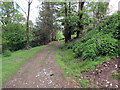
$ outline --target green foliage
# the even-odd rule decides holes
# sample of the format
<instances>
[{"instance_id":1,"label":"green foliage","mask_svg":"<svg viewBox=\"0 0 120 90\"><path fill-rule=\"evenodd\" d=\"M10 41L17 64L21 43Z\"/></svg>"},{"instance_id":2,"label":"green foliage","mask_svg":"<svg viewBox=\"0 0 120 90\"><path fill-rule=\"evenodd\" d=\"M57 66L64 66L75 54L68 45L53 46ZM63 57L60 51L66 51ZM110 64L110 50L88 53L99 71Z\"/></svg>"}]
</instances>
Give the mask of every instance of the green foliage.
<instances>
[{"instance_id":1,"label":"green foliage","mask_svg":"<svg viewBox=\"0 0 120 90\"><path fill-rule=\"evenodd\" d=\"M74 44L73 42L70 42L68 43L63 44L59 47L62 49L72 49Z\"/></svg>"},{"instance_id":2,"label":"green foliage","mask_svg":"<svg viewBox=\"0 0 120 90\"><path fill-rule=\"evenodd\" d=\"M25 33L26 33L25 30L25 25L24 25L20 23L25 23L25 19L21 13L19 11L20 8L18 4L14 2L0 2L0 8L1 6L0 13L1 11L0 17L1 21L2 33L3 40L2 38L3 52L6 50L14 51L17 50L24 48L25 44L25 36L26 38Z\"/></svg>"},{"instance_id":3,"label":"green foliage","mask_svg":"<svg viewBox=\"0 0 120 90\"><path fill-rule=\"evenodd\" d=\"M115 79L120 80L120 75L116 75L112 77Z\"/></svg>"},{"instance_id":4,"label":"green foliage","mask_svg":"<svg viewBox=\"0 0 120 90\"><path fill-rule=\"evenodd\" d=\"M90 82L84 77L83 79L79 81L81 86L83 87L81 88L87 88L87 84Z\"/></svg>"},{"instance_id":5,"label":"green foliage","mask_svg":"<svg viewBox=\"0 0 120 90\"><path fill-rule=\"evenodd\" d=\"M63 32L58 32L56 35L56 40L62 40L64 37L65 36L61 33Z\"/></svg>"},{"instance_id":6,"label":"green foliage","mask_svg":"<svg viewBox=\"0 0 120 90\"><path fill-rule=\"evenodd\" d=\"M24 48L25 44L25 36L26 38L25 31L25 26L19 23L16 24L12 23L10 24L9 24L5 26L3 26L3 34L2 32L3 38L3 42L2 40L3 44L3 51L5 50L9 50L8 49L13 51L18 50Z\"/></svg>"},{"instance_id":7,"label":"green foliage","mask_svg":"<svg viewBox=\"0 0 120 90\"><path fill-rule=\"evenodd\" d=\"M114 14L114 15L106 17L105 19L104 17L104 22L100 24L97 28L98 30L103 32L104 33L109 34L107 33L112 33L114 38L118 39L120 36L119 37L120 33L120 14Z\"/></svg>"},{"instance_id":8,"label":"green foliage","mask_svg":"<svg viewBox=\"0 0 120 90\"><path fill-rule=\"evenodd\" d=\"M106 35L102 35L99 39L98 37L97 42L99 53L101 55L115 56L118 54L118 40L117 40L113 38L112 39L112 34L104 34ZM97 38L97 37L96 36L96 38Z\"/></svg>"},{"instance_id":9,"label":"green foliage","mask_svg":"<svg viewBox=\"0 0 120 90\"><path fill-rule=\"evenodd\" d=\"M82 57L83 60L97 60L95 59L99 56L105 56L116 57L118 54L118 39L117 41L118 35L119 35L117 31L118 31L118 20L117 20L119 15L117 14L113 15L112 16L107 18L104 22L99 25L97 29L99 30L92 30L88 32L79 39L74 42L68 43L67 43L62 46L61 47L65 49L72 49L76 56L77 57ZM111 19L114 17L115 20L111 22ZM107 26L106 22L108 23L109 20L110 22ZM113 22L112 28L110 25L112 24L112 23ZM101 25L105 25L103 26L101 28Z\"/></svg>"},{"instance_id":10,"label":"green foliage","mask_svg":"<svg viewBox=\"0 0 120 90\"><path fill-rule=\"evenodd\" d=\"M9 50L5 50L3 53L4 58L5 57L7 57L11 56L11 51Z\"/></svg>"},{"instance_id":11,"label":"green foliage","mask_svg":"<svg viewBox=\"0 0 120 90\"><path fill-rule=\"evenodd\" d=\"M17 3L13 2L0 2L0 10L1 14L0 12L0 18L3 25L9 24L14 22L15 23L21 22L24 23L25 22L25 18L23 16L19 11L20 7ZM15 8L15 6L16 6L16 7Z\"/></svg>"},{"instance_id":12,"label":"green foliage","mask_svg":"<svg viewBox=\"0 0 120 90\"><path fill-rule=\"evenodd\" d=\"M70 36L72 37L70 38L74 39L76 36L76 34Z\"/></svg>"},{"instance_id":13,"label":"green foliage","mask_svg":"<svg viewBox=\"0 0 120 90\"><path fill-rule=\"evenodd\" d=\"M64 75L66 75L64 76L72 74L73 76L80 75L81 72L89 69L94 69L96 65L101 64L105 61L110 59L109 58L108 56L100 56L96 57L95 61L87 60L83 61L82 59L79 59L75 57L75 53L73 53L72 49L64 50L58 49L56 57L57 62L60 64L61 68L65 69Z\"/></svg>"},{"instance_id":14,"label":"green foliage","mask_svg":"<svg viewBox=\"0 0 120 90\"><path fill-rule=\"evenodd\" d=\"M55 40L55 36L58 30L59 26L57 22L56 21L55 15L54 15L56 12L55 13L53 9L55 8L54 4L56 3L52 2L43 2L42 5L42 7L40 7L39 12L39 14L36 20L36 26L33 32L33 36L35 37L33 41L34 46L36 46L46 44L50 42L51 41Z\"/></svg>"},{"instance_id":15,"label":"green foliage","mask_svg":"<svg viewBox=\"0 0 120 90\"><path fill-rule=\"evenodd\" d=\"M66 22L67 22L66 26L67 24L66 28L67 26L72 33L73 35L74 33L74 32L78 30L78 26L77 28L78 25L77 24L79 20L79 18L77 14L70 14L70 15L66 17Z\"/></svg>"},{"instance_id":16,"label":"green foliage","mask_svg":"<svg viewBox=\"0 0 120 90\"><path fill-rule=\"evenodd\" d=\"M74 46L73 51L74 49L75 54L79 57L83 57L81 58L86 59L94 60L98 55L101 56L99 55L106 56L114 56L118 55L118 41L116 39L112 38L112 35L110 34L104 34L100 32L94 35L90 38L88 38L88 41L85 37L82 41L81 38L78 46L78 44Z\"/></svg>"},{"instance_id":17,"label":"green foliage","mask_svg":"<svg viewBox=\"0 0 120 90\"><path fill-rule=\"evenodd\" d=\"M89 12L92 12L94 17L97 18L101 18L106 12L108 5L107 7L107 2L91 2L87 5L89 8Z\"/></svg>"},{"instance_id":18,"label":"green foliage","mask_svg":"<svg viewBox=\"0 0 120 90\"><path fill-rule=\"evenodd\" d=\"M89 59L94 60L95 58L96 56L97 58L98 52L96 46L96 44L94 43L92 44L88 44L88 45L84 47L84 51L82 53L82 57L85 61L85 59Z\"/></svg>"}]
</instances>

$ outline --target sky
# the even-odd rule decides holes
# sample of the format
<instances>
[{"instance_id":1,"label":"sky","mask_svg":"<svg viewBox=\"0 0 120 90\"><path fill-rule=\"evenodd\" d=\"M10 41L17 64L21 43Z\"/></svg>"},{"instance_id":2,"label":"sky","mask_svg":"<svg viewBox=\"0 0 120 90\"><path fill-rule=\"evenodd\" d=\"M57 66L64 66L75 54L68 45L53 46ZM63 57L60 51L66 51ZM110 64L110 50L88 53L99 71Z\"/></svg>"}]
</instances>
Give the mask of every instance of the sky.
<instances>
[{"instance_id":1,"label":"sky","mask_svg":"<svg viewBox=\"0 0 120 90\"><path fill-rule=\"evenodd\" d=\"M38 7L40 3L39 2L38 0L33 0L31 5L30 8L30 20L34 21L32 22L35 23L36 19L37 15L38 17L39 9L36 7ZM24 12L27 12L28 7L28 3L26 2L29 0L13 0L25 11L23 12L21 9L21 13L26 17L25 13Z\"/></svg>"},{"instance_id":2,"label":"sky","mask_svg":"<svg viewBox=\"0 0 120 90\"><path fill-rule=\"evenodd\" d=\"M40 6L40 4L39 0L34 0L33 0L31 6L30 16L30 20L34 21L32 22L35 23L37 17L39 12L38 6ZM110 0L109 9L110 7L110 14L112 14L118 10L118 3L120 0ZM26 13L27 11L27 5L28 7L27 2L28 0L14 0ZM26 16L25 13L21 10L21 14L22 12L26 18ZM41 1L43 0L40 0Z\"/></svg>"}]
</instances>

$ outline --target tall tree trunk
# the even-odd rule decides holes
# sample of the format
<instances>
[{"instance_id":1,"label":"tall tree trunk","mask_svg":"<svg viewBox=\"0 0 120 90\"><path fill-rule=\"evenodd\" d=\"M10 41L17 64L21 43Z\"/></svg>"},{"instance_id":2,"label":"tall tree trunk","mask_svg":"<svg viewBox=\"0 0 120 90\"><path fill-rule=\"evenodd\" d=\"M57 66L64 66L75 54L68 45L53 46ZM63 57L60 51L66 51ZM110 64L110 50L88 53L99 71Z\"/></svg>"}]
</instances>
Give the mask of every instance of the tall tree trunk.
<instances>
[{"instance_id":1,"label":"tall tree trunk","mask_svg":"<svg viewBox=\"0 0 120 90\"><path fill-rule=\"evenodd\" d=\"M80 14L79 11L81 10L82 11L83 10L84 2L79 2L79 7L78 12L79 20L80 20L82 19L83 14ZM79 38L80 37L80 33L82 32L80 32L83 26L81 25L80 21L78 22L78 26L79 30L78 29L76 38Z\"/></svg>"},{"instance_id":2,"label":"tall tree trunk","mask_svg":"<svg viewBox=\"0 0 120 90\"><path fill-rule=\"evenodd\" d=\"M52 41L56 40L55 39L55 36L53 32L52 34Z\"/></svg>"},{"instance_id":3,"label":"tall tree trunk","mask_svg":"<svg viewBox=\"0 0 120 90\"><path fill-rule=\"evenodd\" d=\"M28 12L26 25L26 41L27 39L26 44L26 49L30 48L29 47L29 20L30 8L31 2L28 2Z\"/></svg>"},{"instance_id":4,"label":"tall tree trunk","mask_svg":"<svg viewBox=\"0 0 120 90\"><path fill-rule=\"evenodd\" d=\"M66 19L67 15L67 3L65 1L64 6L65 4L65 26L64 24L65 30L65 34L64 32L65 39L65 43L67 43L69 39L68 35L69 37L68 33L68 29L67 24L68 24Z\"/></svg>"},{"instance_id":5,"label":"tall tree trunk","mask_svg":"<svg viewBox=\"0 0 120 90\"><path fill-rule=\"evenodd\" d=\"M80 34L80 31L77 31L76 35L77 33L77 37L75 38L79 38Z\"/></svg>"},{"instance_id":6,"label":"tall tree trunk","mask_svg":"<svg viewBox=\"0 0 120 90\"><path fill-rule=\"evenodd\" d=\"M71 40L71 27L69 27L68 30L68 40ZM69 2L69 17L71 13L71 2Z\"/></svg>"}]
</instances>

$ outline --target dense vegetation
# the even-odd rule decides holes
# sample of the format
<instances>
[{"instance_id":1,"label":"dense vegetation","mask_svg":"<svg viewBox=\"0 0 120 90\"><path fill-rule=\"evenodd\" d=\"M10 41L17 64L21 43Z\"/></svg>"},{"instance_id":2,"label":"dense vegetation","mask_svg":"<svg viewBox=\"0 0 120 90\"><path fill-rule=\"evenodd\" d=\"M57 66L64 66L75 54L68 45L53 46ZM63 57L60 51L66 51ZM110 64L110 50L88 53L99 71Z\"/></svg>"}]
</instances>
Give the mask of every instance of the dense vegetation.
<instances>
[{"instance_id":1,"label":"dense vegetation","mask_svg":"<svg viewBox=\"0 0 120 90\"><path fill-rule=\"evenodd\" d=\"M56 58L59 63L60 63L61 67L65 68L67 74L77 74L87 69L91 69L95 67L97 65L109 59L115 58L120 55L119 42L120 44L120 13L119 11L112 15L108 15L109 9L108 11L109 2L42 2L39 7L38 5L39 10L39 14L37 18L36 19L36 23L33 23L30 19L29 21L29 16L28 14L26 18L21 12L21 8L17 3L13 2L0 2L0 21L1 19L0 25L2 28L2 52L0 52L0 54L3 52L3 79L4 80L15 73L23 63L38 51L42 48L36 46L45 45L52 41L60 41L60 40L64 42L60 47L58 50L59 56L58 54ZM85 88L85 84L89 82L85 79L85 78L81 81L81 83ZM29 6L33 3L31 2L27 2ZM13 61L16 59L21 60L19 61ZM1 30L0 32L0 37L1 35ZM23 49L27 49L26 51ZM1 51L1 46L0 49Z\"/></svg>"},{"instance_id":2,"label":"dense vegetation","mask_svg":"<svg viewBox=\"0 0 120 90\"><path fill-rule=\"evenodd\" d=\"M95 60L96 57L101 56L107 56L114 57L118 56L118 39L120 31L119 30L119 24L120 16L119 14L115 14L111 16L109 16L106 18L104 18L104 22L98 25L96 29L94 31L94 29L88 32L79 39L73 42L67 43L65 45L61 46L61 48L70 49L72 49L75 54L77 57L81 57L84 60ZM111 19L112 17L112 21Z\"/></svg>"},{"instance_id":3,"label":"dense vegetation","mask_svg":"<svg viewBox=\"0 0 120 90\"><path fill-rule=\"evenodd\" d=\"M24 48L26 40L25 39L25 25L24 23L25 19L21 13L20 13L18 9L20 8L16 3L16 8L14 7L14 3L12 2L7 3L5 2L0 2L1 10L0 8L1 14L0 14L2 25L2 38L3 36L2 40L3 50L2 48L3 52L3 53L5 56L9 56L9 54L7 54L11 51L14 51L19 50Z\"/></svg>"},{"instance_id":4,"label":"dense vegetation","mask_svg":"<svg viewBox=\"0 0 120 90\"><path fill-rule=\"evenodd\" d=\"M48 3L43 3L43 7L42 12L40 9L40 13L36 21L36 25L33 26L33 23L30 19L29 22L29 34L27 30L28 30L26 26L27 21L26 20L26 19L21 12L20 13L21 8L17 3L13 2L0 2L0 8L1 13L0 16L1 20L2 34L2 41L3 49L2 47L3 55L4 56L10 56L12 52L23 49L28 48L27 43L29 44L29 48L32 47L46 44L51 41L55 39L55 36L57 32L58 26L57 24L52 24L56 22L54 19L55 16L53 16L54 12L53 12L51 7L53 6ZM45 28L46 22L48 27L46 27ZM28 38L27 36L29 36L29 40ZM49 17L48 18L48 19L45 18ZM43 8L46 7L45 9ZM45 32L47 31L48 33ZM43 17L43 21L42 19ZM50 13L47 13L48 12Z\"/></svg>"},{"instance_id":5,"label":"dense vegetation","mask_svg":"<svg viewBox=\"0 0 120 90\"><path fill-rule=\"evenodd\" d=\"M84 76L83 79L79 80L79 77L81 77L82 72L92 70L90 69L94 70L96 66L102 64L102 63L112 59L115 58L120 55L119 43L119 39L120 27L119 29L120 23L120 14L114 14L114 15L106 17L105 17L103 22L99 24L96 28L94 28L81 36L82 37L76 40L71 41L73 42L66 43L61 45L59 51L58 49L58 54L56 57L57 60L60 65L65 71L63 74L64 75L70 76L72 75L74 79L74 80L78 81L83 88L87 88L87 85L88 83L92 85L89 87L97 87L95 84L91 83L89 83L89 79L88 81ZM112 77L119 80L120 75L119 74L115 76Z\"/></svg>"}]
</instances>

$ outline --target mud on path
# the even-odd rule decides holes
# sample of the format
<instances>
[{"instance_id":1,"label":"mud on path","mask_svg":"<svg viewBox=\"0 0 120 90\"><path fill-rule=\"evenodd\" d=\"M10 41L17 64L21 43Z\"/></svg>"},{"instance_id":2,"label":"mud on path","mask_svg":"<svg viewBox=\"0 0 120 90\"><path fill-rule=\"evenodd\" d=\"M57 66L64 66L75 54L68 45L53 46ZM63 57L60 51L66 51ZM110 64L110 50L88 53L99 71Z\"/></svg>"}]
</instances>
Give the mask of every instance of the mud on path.
<instances>
[{"instance_id":1,"label":"mud on path","mask_svg":"<svg viewBox=\"0 0 120 90\"><path fill-rule=\"evenodd\" d=\"M56 62L55 57L57 47L58 49L59 43L60 42L51 42L53 43L49 43L46 47L41 50L30 60L24 65L21 67L19 71L15 74L13 78L6 83L5 88L72 88L76 87L72 82L64 78L62 74L63 71Z\"/></svg>"}]
</instances>

